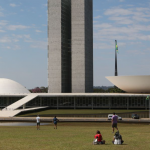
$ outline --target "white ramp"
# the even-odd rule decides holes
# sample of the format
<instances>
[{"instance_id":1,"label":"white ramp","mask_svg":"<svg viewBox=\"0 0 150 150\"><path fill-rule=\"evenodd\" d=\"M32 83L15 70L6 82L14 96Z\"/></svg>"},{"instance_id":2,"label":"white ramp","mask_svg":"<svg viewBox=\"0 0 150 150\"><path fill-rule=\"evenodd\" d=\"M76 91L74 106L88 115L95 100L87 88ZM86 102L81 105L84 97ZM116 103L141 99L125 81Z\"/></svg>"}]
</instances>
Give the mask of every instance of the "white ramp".
<instances>
[{"instance_id":1,"label":"white ramp","mask_svg":"<svg viewBox=\"0 0 150 150\"><path fill-rule=\"evenodd\" d=\"M25 109L11 110L13 111L9 110L5 111L0 111L0 117L13 117L21 112L29 111L33 110L44 109L42 108L46 108L49 106L44 106L46 107L38 107Z\"/></svg>"},{"instance_id":2,"label":"white ramp","mask_svg":"<svg viewBox=\"0 0 150 150\"><path fill-rule=\"evenodd\" d=\"M10 105L3 109L2 111L11 111L16 109L24 105L25 104L38 96L38 94L28 94L27 96Z\"/></svg>"},{"instance_id":3,"label":"white ramp","mask_svg":"<svg viewBox=\"0 0 150 150\"><path fill-rule=\"evenodd\" d=\"M16 110L12 111L0 111L0 117L12 117L21 112L21 110Z\"/></svg>"}]
</instances>

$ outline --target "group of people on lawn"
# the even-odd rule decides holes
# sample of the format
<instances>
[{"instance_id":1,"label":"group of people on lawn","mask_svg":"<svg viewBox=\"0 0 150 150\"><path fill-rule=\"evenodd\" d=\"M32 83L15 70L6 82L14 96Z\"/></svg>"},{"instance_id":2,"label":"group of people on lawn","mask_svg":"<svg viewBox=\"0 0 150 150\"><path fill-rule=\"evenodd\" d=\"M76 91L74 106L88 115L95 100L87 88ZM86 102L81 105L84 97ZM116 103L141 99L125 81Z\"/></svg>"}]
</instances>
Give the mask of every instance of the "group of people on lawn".
<instances>
[{"instance_id":1,"label":"group of people on lawn","mask_svg":"<svg viewBox=\"0 0 150 150\"><path fill-rule=\"evenodd\" d=\"M40 118L38 114L36 118L37 126L37 130L40 130ZM54 117L52 122L54 123L54 129L57 129L57 123L59 120L55 117L57 116Z\"/></svg>"},{"instance_id":2,"label":"group of people on lawn","mask_svg":"<svg viewBox=\"0 0 150 150\"><path fill-rule=\"evenodd\" d=\"M113 139L112 143L115 144L122 144L124 141L123 142L122 137L119 133L119 131L117 125L118 118L116 114L115 116L115 113L113 113L112 120L111 124L112 123L113 132L111 133L114 133L114 128L118 129L117 130L117 131L114 136ZM95 137L94 135L95 140L94 138L94 143L101 144L105 144L105 140L103 140L102 136L99 130L97 130Z\"/></svg>"},{"instance_id":3,"label":"group of people on lawn","mask_svg":"<svg viewBox=\"0 0 150 150\"><path fill-rule=\"evenodd\" d=\"M112 143L115 144L121 144L125 141L122 140L122 137L119 133L119 131L117 125L118 118L116 114L115 116L115 113L113 113L112 120L112 124L113 132L111 133L114 133L114 128L118 129L117 130L117 131L114 136L113 139ZM97 129L96 135L93 137L95 138L94 141L96 144L105 144L105 140L103 140L101 132L98 130ZM36 118L37 124L37 130L40 130L40 118L38 114ZM59 121L56 117L56 115L53 119L54 127L54 129L57 129L57 122Z\"/></svg>"}]
</instances>

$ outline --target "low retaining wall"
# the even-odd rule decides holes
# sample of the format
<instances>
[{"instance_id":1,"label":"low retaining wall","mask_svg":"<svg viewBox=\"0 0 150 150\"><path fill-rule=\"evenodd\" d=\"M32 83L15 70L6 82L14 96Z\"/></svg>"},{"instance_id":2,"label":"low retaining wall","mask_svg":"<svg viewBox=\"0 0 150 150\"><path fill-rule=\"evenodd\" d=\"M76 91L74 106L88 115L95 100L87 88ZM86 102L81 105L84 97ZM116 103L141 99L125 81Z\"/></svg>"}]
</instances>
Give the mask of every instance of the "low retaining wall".
<instances>
[{"instance_id":1,"label":"low retaining wall","mask_svg":"<svg viewBox=\"0 0 150 150\"><path fill-rule=\"evenodd\" d=\"M60 122L112 122L106 118L79 118L81 117L77 118L71 118L67 117L69 118L65 117L67 118L58 118ZM2 118L1 116L0 121L3 122L36 122L35 116L34 118L32 117L7 117L3 118L5 117ZM122 119L124 120L120 120L117 122L122 123L150 123L150 118L135 119L127 118ZM53 118L52 117L50 118L46 118L42 117L44 118L41 117L41 122L52 122Z\"/></svg>"}]
</instances>

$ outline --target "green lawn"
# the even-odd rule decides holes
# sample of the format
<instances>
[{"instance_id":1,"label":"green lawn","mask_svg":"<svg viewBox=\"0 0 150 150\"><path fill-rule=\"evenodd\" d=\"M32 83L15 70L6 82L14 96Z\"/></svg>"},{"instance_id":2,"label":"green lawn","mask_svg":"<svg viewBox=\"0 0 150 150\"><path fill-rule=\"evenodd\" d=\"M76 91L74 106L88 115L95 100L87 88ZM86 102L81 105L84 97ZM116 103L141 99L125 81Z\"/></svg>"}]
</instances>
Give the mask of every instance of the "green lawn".
<instances>
[{"instance_id":1,"label":"green lawn","mask_svg":"<svg viewBox=\"0 0 150 150\"><path fill-rule=\"evenodd\" d=\"M112 114L113 112L118 113L125 113L134 112L149 111L147 110L120 110L116 109L118 110L110 109L93 109L95 110L89 109L74 109L76 110L72 109L57 109L59 110L55 109L49 109L51 110L46 110L34 112L28 113L21 115L17 115L20 116L30 116L39 114L41 115L45 115L52 114L50 115L55 114L53 115L62 114L100 114L105 113Z\"/></svg>"},{"instance_id":2,"label":"green lawn","mask_svg":"<svg viewBox=\"0 0 150 150\"><path fill-rule=\"evenodd\" d=\"M41 130L36 130L36 128L32 126L33 127L0 127L0 133L1 137L0 142L0 150L100 150L98 149L107 150L121 150L119 149L126 150L149 150L150 148L150 144L149 140L150 134L150 126L147 124L124 124L122 123L118 124L119 129L124 141L125 141L123 145L114 145L111 143L113 136L112 132L111 125L110 123L63 123L59 122L58 125L58 130L54 129L52 124L47 126L41 126ZM106 140L106 144L104 145L92 145L92 141L93 141L96 130L100 130L102 134L104 139Z\"/></svg>"}]
</instances>

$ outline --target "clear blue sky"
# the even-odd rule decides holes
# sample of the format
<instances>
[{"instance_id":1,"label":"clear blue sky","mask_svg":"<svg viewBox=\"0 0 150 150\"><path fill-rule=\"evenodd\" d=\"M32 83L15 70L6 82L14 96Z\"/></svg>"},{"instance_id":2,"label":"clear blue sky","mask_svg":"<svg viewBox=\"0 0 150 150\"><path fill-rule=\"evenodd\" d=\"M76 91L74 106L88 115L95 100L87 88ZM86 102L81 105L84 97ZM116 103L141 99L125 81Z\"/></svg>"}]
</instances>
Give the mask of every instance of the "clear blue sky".
<instances>
[{"instance_id":1,"label":"clear blue sky","mask_svg":"<svg viewBox=\"0 0 150 150\"><path fill-rule=\"evenodd\" d=\"M118 75L150 75L150 0L140 1L142 0L93 0L94 4L93 8L94 38L94 86L112 85L104 76L114 76L114 72L115 38L118 42L119 51L118 58ZM47 86L47 0L0 0L0 78L8 78L16 81L28 88Z\"/></svg>"}]
</instances>

